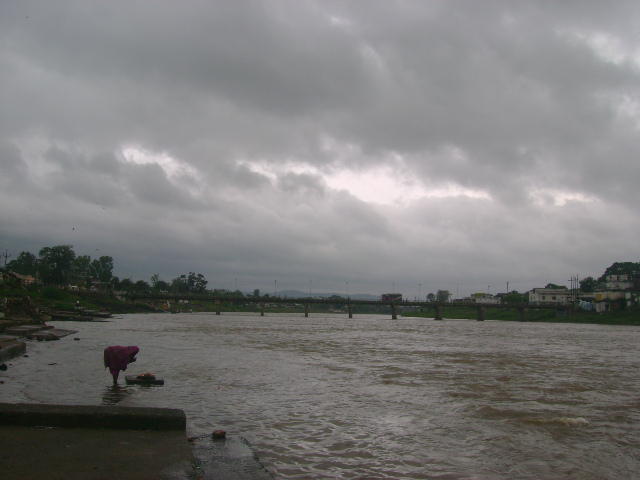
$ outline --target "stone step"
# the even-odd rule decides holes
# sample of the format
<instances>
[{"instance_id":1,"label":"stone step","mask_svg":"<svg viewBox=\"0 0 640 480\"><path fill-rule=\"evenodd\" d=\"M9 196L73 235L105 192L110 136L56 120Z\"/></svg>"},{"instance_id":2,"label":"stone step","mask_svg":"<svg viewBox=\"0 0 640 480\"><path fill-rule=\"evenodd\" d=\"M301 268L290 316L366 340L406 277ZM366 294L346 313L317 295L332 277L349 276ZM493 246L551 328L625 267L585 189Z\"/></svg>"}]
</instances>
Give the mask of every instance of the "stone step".
<instances>
[{"instance_id":1,"label":"stone step","mask_svg":"<svg viewBox=\"0 0 640 480\"><path fill-rule=\"evenodd\" d=\"M11 338L5 341L0 341L0 363L10 359L22 354L26 353L26 343L18 340L17 337L8 337Z\"/></svg>"},{"instance_id":2,"label":"stone step","mask_svg":"<svg viewBox=\"0 0 640 480\"><path fill-rule=\"evenodd\" d=\"M32 333L34 333L43 329L41 325L19 325L17 326L13 326L5 328L4 333L8 335L13 335L25 337Z\"/></svg>"},{"instance_id":3,"label":"stone step","mask_svg":"<svg viewBox=\"0 0 640 480\"><path fill-rule=\"evenodd\" d=\"M58 340L63 337L69 335L73 333L77 333L77 330L71 330L52 328L50 328L27 334L27 338L41 341L44 340Z\"/></svg>"}]
</instances>

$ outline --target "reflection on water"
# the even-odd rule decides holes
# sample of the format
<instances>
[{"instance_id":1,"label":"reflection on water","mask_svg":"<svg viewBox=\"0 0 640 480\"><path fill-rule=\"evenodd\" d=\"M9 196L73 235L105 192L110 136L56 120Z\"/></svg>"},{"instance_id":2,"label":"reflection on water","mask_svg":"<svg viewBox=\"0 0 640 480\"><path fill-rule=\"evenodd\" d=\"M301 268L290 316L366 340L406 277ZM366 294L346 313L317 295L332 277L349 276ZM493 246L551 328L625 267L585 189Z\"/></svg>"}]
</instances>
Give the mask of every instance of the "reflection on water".
<instances>
[{"instance_id":1,"label":"reflection on water","mask_svg":"<svg viewBox=\"0 0 640 480\"><path fill-rule=\"evenodd\" d=\"M640 478L640 327L449 320L440 322L402 317L394 321L386 316L327 316L223 314L127 315L108 323L79 325L82 341L64 338L59 342L28 343L28 357L14 359L7 372L0 372L2 402L21 402L181 408L187 415L187 435L209 435L217 428L247 439L268 470L278 479L524 479L604 479ZM133 376L150 370L166 379L163 387L113 386L101 359L105 345L139 345L138 361L126 371Z\"/></svg>"},{"instance_id":2,"label":"reflection on water","mask_svg":"<svg viewBox=\"0 0 640 480\"><path fill-rule=\"evenodd\" d=\"M110 385L104 389L102 396L102 401L101 405L116 405L128 396L132 394L134 389L132 386Z\"/></svg>"}]
</instances>

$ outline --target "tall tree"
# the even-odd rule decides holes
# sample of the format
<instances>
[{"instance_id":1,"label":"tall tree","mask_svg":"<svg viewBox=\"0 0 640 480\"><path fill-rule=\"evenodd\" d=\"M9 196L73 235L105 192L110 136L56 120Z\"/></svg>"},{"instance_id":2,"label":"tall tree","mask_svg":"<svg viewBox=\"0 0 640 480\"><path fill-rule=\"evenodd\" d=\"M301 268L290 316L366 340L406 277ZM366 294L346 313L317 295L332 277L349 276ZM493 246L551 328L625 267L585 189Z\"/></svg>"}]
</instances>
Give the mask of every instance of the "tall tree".
<instances>
[{"instance_id":1,"label":"tall tree","mask_svg":"<svg viewBox=\"0 0 640 480\"><path fill-rule=\"evenodd\" d=\"M91 265L90 272L92 277L98 278L100 282L107 283L111 282L113 275L113 261L112 257L108 256L102 256L96 260L94 259Z\"/></svg>"},{"instance_id":2,"label":"tall tree","mask_svg":"<svg viewBox=\"0 0 640 480\"><path fill-rule=\"evenodd\" d=\"M437 301L443 303L445 303L449 301L450 296L450 292L447 290L438 290L436 294Z\"/></svg>"},{"instance_id":3,"label":"tall tree","mask_svg":"<svg viewBox=\"0 0 640 480\"><path fill-rule=\"evenodd\" d=\"M70 278L72 263L76 256L72 246L68 245L59 245L61 246L47 247L42 248L39 253L39 262L40 276L43 282L60 285L68 283Z\"/></svg>"},{"instance_id":4,"label":"tall tree","mask_svg":"<svg viewBox=\"0 0 640 480\"><path fill-rule=\"evenodd\" d=\"M202 274L195 274L194 272L190 272L188 277L188 281L189 291L195 293L205 293L208 282Z\"/></svg>"},{"instance_id":5,"label":"tall tree","mask_svg":"<svg viewBox=\"0 0 640 480\"><path fill-rule=\"evenodd\" d=\"M187 277L186 275L182 275L173 279L171 283L171 291L174 293L185 293L189 291L189 287Z\"/></svg>"},{"instance_id":6,"label":"tall tree","mask_svg":"<svg viewBox=\"0 0 640 480\"><path fill-rule=\"evenodd\" d=\"M85 285L86 279L90 274L91 257L87 255L82 255L84 256L79 256L74 259L71 266L71 270L70 281L77 285Z\"/></svg>"},{"instance_id":7,"label":"tall tree","mask_svg":"<svg viewBox=\"0 0 640 480\"><path fill-rule=\"evenodd\" d=\"M598 281L596 280L592 277L587 277L579 281L580 291L587 293L594 292L596 289L598 285Z\"/></svg>"},{"instance_id":8,"label":"tall tree","mask_svg":"<svg viewBox=\"0 0 640 480\"><path fill-rule=\"evenodd\" d=\"M11 261L7 264L7 268L11 271L18 274L23 275L29 275L34 276L36 275L37 261L37 257L33 254L29 252L24 251L19 254L18 258Z\"/></svg>"}]
</instances>

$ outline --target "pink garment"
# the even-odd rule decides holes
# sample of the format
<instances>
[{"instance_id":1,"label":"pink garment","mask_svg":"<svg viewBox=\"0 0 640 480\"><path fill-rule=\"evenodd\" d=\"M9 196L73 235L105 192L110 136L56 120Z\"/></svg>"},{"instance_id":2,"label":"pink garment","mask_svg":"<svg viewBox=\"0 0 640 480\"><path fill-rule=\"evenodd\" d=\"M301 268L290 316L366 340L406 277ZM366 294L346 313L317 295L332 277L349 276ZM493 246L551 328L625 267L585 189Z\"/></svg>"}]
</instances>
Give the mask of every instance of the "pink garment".
<instances>
[{"instance_id":1,"label":"pink garment","mask_svg":"<svg viewBox=\"0 0 640 480\"><path fill-rule=\"evenodd\" d=\"M112 375L117 375L122 369L122 371L126 370L129 363L134 360L135 355L139 352L139 347L135 346L110 346L104 349L104 362L105 368L109 368Z\"/></svg>"}]
</instances>

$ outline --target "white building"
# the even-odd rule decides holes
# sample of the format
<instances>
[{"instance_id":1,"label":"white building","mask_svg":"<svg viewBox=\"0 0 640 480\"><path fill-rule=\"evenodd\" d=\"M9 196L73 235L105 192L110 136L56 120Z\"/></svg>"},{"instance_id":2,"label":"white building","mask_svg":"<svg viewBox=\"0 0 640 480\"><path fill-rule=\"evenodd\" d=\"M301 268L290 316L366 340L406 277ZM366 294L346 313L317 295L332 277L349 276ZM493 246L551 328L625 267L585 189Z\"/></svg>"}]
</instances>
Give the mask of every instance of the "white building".
<instances>
[{"instance_id":1,"label":"white building","mask_svg":"<svg viewBox=\"0 0 640 480\"><path fill-rule=\"evenodd\" d=\"M572 299L572 292L567 289L557 289L535 288L529 291L529 303L534 304L564 304L569 303Z\"/></svg>"},{"instance_id":2,"label":"white building","mask_svg":"<svg viewBox=\"0 0 640 480\"><path fill-rule=\"evenodd\" d=\"M494 295L483 293L475 293L470 296L463 299L463 302L467 303L488 304L501 304L502 302L501 298L492 296Z\"/></svg>"},{"instance_id":3,"label":"white building","mask_svg":"<svg viewBox=\"0 0 640 480\"><path fill-rule=\"evenodd\" d=\"M613 290L618 291L627 290L633 288L635 283L633 280L629 279L629 275L625 274L621 274L617 275L607 275L605 281L605 286L606 290Z\"/></svg>"}]
</instances>

